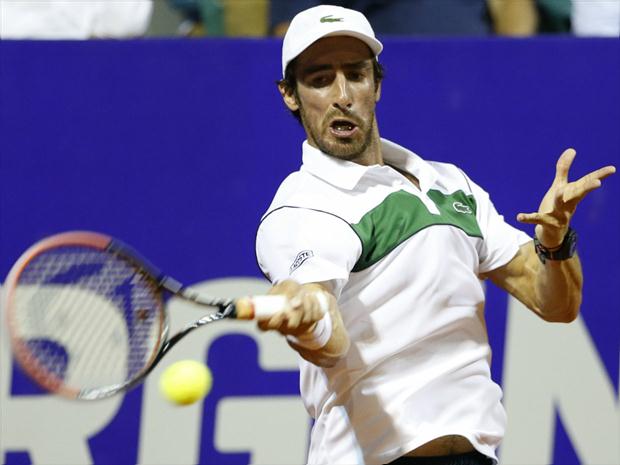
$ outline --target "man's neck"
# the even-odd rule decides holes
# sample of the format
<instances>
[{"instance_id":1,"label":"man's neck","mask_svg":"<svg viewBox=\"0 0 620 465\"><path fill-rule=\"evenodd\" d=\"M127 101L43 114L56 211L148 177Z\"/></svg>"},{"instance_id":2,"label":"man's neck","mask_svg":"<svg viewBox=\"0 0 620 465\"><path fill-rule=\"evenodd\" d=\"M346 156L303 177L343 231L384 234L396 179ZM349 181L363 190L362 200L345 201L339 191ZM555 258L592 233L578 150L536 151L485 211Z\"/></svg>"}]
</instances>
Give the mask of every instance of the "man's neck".
<instances>
[{"instance_id":1,"label":"man's neck","mask_svg":"<svg viewBox=\"0 0 620 465\"><path fill-rule=\"evenodd\" d=\"M395 170L397 171L413 184L418 190L420 190L420 186L418 178L412 174L404 170L392 165L388 165L390 166Z\"/></svg>"}]
</instances>

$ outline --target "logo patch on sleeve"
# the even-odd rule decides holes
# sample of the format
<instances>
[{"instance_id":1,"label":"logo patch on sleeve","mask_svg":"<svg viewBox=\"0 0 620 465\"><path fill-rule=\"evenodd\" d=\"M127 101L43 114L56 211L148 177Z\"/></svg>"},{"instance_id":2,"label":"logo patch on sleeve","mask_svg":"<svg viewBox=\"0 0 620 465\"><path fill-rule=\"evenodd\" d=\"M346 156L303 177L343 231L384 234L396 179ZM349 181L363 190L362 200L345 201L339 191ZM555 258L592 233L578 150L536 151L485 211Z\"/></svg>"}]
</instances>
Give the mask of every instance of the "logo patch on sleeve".
<instances>
[{"instance_id":1,"label":"logo patch on sleeve","mask_svg":"<svg viewBox=\"0 0 620 465\"><path fill-rule=\"evenodd\" d=\"M314 256L313 251L311 250L304 250L300 252L299 252L290 267L289 272L290 273L292 273L298 268L308 259Z\"/></svg>"}]
</instances>

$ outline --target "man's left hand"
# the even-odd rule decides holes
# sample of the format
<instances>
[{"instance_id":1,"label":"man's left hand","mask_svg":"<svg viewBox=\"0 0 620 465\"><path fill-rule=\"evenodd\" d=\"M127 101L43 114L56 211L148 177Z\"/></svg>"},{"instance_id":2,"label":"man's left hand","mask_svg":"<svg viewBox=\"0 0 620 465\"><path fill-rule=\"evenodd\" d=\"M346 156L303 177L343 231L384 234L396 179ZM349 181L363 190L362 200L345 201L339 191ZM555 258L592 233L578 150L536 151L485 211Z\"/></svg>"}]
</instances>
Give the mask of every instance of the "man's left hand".
<instances>
[{"instance_id":1,"label":"man's left hand","mask_svg":"<svg viewBox=\"0 0 620 465\"><path fill-rule=\"evenodd\" d=\"M536 213L521 213L517 214L517 220L524 223L536 224L536 235L543 246L549 249L554 249L561 245L566 234L571 219L579 202L590 192L601 186L601 181L617 171L614 166L606 166L590 173L573 182L568 182L568 173L576 154L575 149L567 149L562 153L556 165L556 173L552 185L545 195Z\"/></svg>"}]
</instances>

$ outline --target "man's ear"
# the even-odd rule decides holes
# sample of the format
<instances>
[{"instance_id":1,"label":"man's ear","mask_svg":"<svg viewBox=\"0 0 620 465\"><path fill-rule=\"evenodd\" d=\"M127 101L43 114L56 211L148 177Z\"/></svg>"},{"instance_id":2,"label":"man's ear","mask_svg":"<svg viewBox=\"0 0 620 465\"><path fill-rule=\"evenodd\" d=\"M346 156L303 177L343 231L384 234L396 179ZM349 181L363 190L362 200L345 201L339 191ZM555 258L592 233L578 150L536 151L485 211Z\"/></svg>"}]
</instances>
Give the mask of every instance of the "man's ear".
<instances>
[{"instance_id":1,"label":"man's ear","mask_svg":"<svg viewBox=\"0 0 620 465\"><path fill-rule=\"evenodd\" d=\"M279 83L278 86L279 91L283 99L285 104L289 110L294 111L292 112L299 110L299 104L297 99L293 91L287 86L283 83Z\"/></svg>"},{"instance_id":2,"label":"man's ear","mask_svg":"<svg viewBox=\"0 0 620 465\"><path fill-rule=\"evenodd\" d=\"M375 98L375 102L379 102L379 101L381 97L382 83L381 79L376 85Z\"/></svg>"}]
</instances>

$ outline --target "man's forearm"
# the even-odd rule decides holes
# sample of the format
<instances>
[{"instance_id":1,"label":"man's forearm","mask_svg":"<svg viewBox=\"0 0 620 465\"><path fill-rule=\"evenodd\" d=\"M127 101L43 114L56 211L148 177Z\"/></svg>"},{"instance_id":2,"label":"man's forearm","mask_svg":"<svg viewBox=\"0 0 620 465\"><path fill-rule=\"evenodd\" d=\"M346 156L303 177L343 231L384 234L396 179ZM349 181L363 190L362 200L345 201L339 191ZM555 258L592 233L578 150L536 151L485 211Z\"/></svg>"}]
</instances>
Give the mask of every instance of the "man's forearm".
<instances>
[{"instance_id":1,"label":"man's forearm","mask_svg":"<svg viewBox=\"0 0 620 465\"><path fill-rule=\"evenodd\" d=\"M569 322L575 319L579 311L581 301L582 281L581 265L577 254L566 260L547 260L544 265L537 256L533 242L528 242L520 247L519 253L506 265L480 277L485 278L490 278L494 283L508 292L543 319L552 322Z\"/></svg>"},{"instance_id":2,"label":"man's forearm","mask_svg":"<svg viewBox=\"0 0 620 465\"><path fill-rule=\"evenodd\" d=\"M581 303L583 278L580 261L577 254L567 260L547 260L542 264L532 246L531 251L532 256L528 258L528 264L534 268L535 282L536 309L542 318L548 321L559 322L571 322L577 317Z\"/></svg>"}]
</instances>

